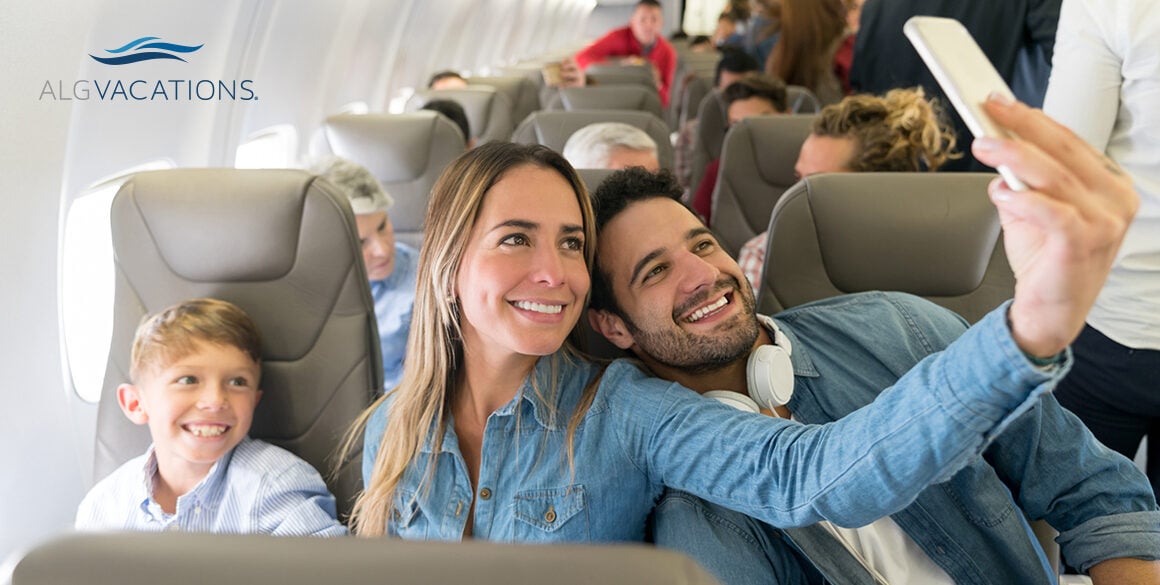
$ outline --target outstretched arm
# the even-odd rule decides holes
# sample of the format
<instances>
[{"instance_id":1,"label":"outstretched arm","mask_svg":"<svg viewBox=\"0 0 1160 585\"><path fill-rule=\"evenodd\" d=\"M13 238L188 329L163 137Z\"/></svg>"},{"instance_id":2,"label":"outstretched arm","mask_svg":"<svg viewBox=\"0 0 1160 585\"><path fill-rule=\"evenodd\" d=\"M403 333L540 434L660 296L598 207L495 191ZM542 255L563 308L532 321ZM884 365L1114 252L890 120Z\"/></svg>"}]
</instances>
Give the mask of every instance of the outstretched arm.
<instances>
[{"instance_id":1,"label":"outstretched arm","mask_svg":"<svg viewBox=\"0 0 1160 585\"><path fill-rule=\"evenodd\" d=\"M1152 585L1160 583L1160 562L1121 558L1108 560L1093 566L1090 572L1094 585Z\"/></svg>"},{"instance_id":2,"label":"outstretched arm","mask_svg":"<svg viewBox=\"0 0 1160 585\"><path fill-rule=\"evenodd\" d=\"M1013 191L999 178L990 185L990 197L998 209L1008 258L1016 278L1015 298L1007 316L1016 344L1028 355L1047 358L1064 350L1078 334L1091 307L1106 278L1127 229L1140 203L1128 176L1113 163L1067 129L1047 117L1044 112L994 98L987 102L986 111L998 124L1014 133L1018 139L976 139L971 150L980 161L992 166L1006 165L1030 187L1027 191Z\"/></svg>"}]
</instances>

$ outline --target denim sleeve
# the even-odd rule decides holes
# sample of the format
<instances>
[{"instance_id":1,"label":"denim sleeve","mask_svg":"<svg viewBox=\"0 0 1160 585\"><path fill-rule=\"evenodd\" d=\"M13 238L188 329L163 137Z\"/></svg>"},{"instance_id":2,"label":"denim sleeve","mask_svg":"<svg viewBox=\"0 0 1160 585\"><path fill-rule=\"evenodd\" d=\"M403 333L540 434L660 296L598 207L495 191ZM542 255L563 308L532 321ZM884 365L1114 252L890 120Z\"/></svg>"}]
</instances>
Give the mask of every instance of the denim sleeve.
<instances>
[{"instance_id":1,"label":"denim sleeve","mask_svg":"<svg viewBox=\"0 0 1160 585\"><path fill-rule=\"evenodd\" d=\"M620 392L609 392L609 407L624 413L619 440L654 482L685 491L778 526L804 526L824 519L846 527L862 526L905 507L928 485L946 479L980 453L995 436L1030 407L1064 375L1070 362L1046 372L1033 367L1015 344L1006 322L1007 303L972 327L944 351L925 358L871 404L831 424L813 426L741 412L702 398L675 383L658 388L639 373L635 377L625 371L627 364L606 374L605 382L620 382Z\"/></svg>"},{"instance_id":2,"label":"denim sleeve","mask_svg":"<svg viewBox=\"0 0 1160 585\"><path fill-rule=\"evenodd\" d=\"M1107 559L1125 557L1160 560L1160 512L1148 480L1129 459L1101 445L1075 415L1065 409L1051 396L1047 396L1035 407L1014 421L986 452L985 457L1014 495L1021 509L1032 519L1042 518L1062 533L1059 541L1068 563L1085 572L1094 564Z\"/></svg>"}]
</instances>

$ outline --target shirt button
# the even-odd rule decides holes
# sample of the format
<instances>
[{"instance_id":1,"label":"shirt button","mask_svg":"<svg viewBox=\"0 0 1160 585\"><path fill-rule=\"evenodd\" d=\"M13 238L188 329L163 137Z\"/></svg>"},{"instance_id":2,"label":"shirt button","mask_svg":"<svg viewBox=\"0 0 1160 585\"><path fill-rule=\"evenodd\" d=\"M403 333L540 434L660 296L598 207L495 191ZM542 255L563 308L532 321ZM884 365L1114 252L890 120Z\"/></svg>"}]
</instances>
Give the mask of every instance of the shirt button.
<instances>
[{"instance_id":1,"label":"shirt button","mask_svg":"<svg viewBox=\"0 0 1160 585\"><path fill-rule=\"evenodd\" d=\"M480 490L479 495L481 499L486 500L490 499L492 493L490 489L485 487Z\"/></svg>"},{"instance_id":2,"label":"shirt button","mask_svg":"<svg viewBox=\"0 0 1160 585\"><path fill-rule=\"evenodd\" d=\"M545 512L544 518L546 522L551 523L555 522L557 515L554 509L551 505L546 513Z\"/></svg>"}]
</instances>

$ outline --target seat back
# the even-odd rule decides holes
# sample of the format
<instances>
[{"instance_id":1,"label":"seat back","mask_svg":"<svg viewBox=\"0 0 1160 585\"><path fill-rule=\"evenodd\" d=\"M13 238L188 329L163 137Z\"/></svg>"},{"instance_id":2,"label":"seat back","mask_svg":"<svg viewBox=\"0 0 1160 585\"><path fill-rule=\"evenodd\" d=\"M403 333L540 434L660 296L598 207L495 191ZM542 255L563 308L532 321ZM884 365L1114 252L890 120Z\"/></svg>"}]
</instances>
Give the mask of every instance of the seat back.
<instances>
[{"instance_id":1,"label":"seat back","mask_svg":"<svg viewBox=\"0 0 1160 585\"><path fill-rule=\"evenodd\" d=\"M150 441L147 428L132 424L119 409L115 388L129 379L130 354L135 330L142 317L189 298L208 297L230 301L245 310L257 324L263 337L262 396L249 435L287 448L326 475L342 434L382 388L382 369L376 321L354 220L347 200L334 186L301 170L178 169L137 174L122 186L111 205L111 223L115 261L115 284L111 346L97 418L94 477L101 479L129 459L144 452ZM357 453L328 485L345 513L361 484Z\"/></svg>"},{"instance_id":2,"label":"seat back","mask_svg":"<svg viewBox=\"0 0 1160 585\"><path fill-rule=\"evenodd\" d=\"M472 137L480 144L496 140L501 141L509 140L514 127L513 114L513 105L506 95L489 86L471 86L457 89L419 90L406 101L405 110L409 112L419 111L427 102L436 99L445 99L455 101L463 107L470 126Z\"/></svg>"},{"instance_id":3,"label":"seat back","mask_svg":"<svg viewBox=\"0 0 1160 585\"><path fill-rule=\"evenodd\" d=\"M635 85L642 85L655 91L657 85L651 64L633 65L599 64L594 64L587 67L584 74L596 85L603 86L624 84Z\"/></svg>"},{"instance_id":4,"label":"seat back","mask_svg":"<svg viewBox=\"0 0 1160 585\"><path fill-rule=\"evenodd\" d=\"M396 201L389 214L397 239L418 248L421 244L424 219L430 191L435 181L446 166L465 151L465 141L458 127L443 116L430 110L406 114L337 115L326 119L323 125L324 150L367 167Z\"/></svg>"},{"instance_id":5,"label":"seat back","mask_svg":"<svg viewBox=\"0 0 1160 585\"><path fill-rule=\"evenodd\" d=\"M611 85L609 86L574 87L561 88L554 99L545 106L546 110L554 111L599 110L629 110L649 112L659 118L663 118L663 109L656 91L638 85Z\"/></svg>"},{"instance_id":6,"label":"seat back","mask_svg":"<svg viewBox=\"0 0 1160 585\"><path fill-rule=\"evenodd\" d=\"M578 110L576 111L541 111L533 113L518 126L512 136L512 142L531 144L543 144L561 153L564 145L574 132L590 124L600 122L620 122L634 126L643 130L657 143L657 153L659 162L662 168L673 169L673 151L669 138L668 128L662 120L648 112L620 110Z\"/></svg>"},{"instance_id":7,"label":"seat back","mask_svg":"<svg viewBox=\"0 0 1160 585\"><path fill-rule=\"evenodd\" d=\"M614 585L717 585L717 581L690 558L674 551L638 544L600 545L548 545L504 544L469 540L462 543L406 541L386 538L346 538L330 539L244 535L176 533L135 533L101 534L84 533L61 536L40 545L10 564L8 575L0 574L0 581L14 585L57 585L61 584L114 585L156 583L187 585L214 583L218 585L294 585L384 583L399 585L423 585L431 583L471 583L475 585L529 585L550 582L557 585L609 584Z\"/></svg>"},{"instance_id":8,"label":"seat back","mask_svg":"<svg viewBox=\"0 0 1160 585\"><path fill-rule=\"evenodd\" d=\"M683 126L689 121L698 119L701 103L713 90L712 78L693 77L688 80L683 89L681 98L672 102L679 104L679 110L676 115L679 124L678 128Z\"/></svg>"},{"instance_id":9,"label":"seat back","mask_svg":"<svg viewBox=\"0 0 1160 585\"><path fill-rule=\"evenodd\" d=\"M815 114L820 112L822 108L821 102L812 91L805 87L794 85L788 85L786 88L787 108L787 112L795 114Z\"/></svg>"},{"instance_id":10,"label":"seat back","mask_svg":"<svg viewBox=\"0 0 1160 585\"><path fill-rule=\"evenodd\" d=\"M530 77L523 75L510 75L506 76L472 77L467 80L469 85L479 85L491 87L506 97L511 104L511 118L513 122L513 127L521 121L532 112L541 108L539 93L539 86Z\"/></svg>"},{"instance_id":11,"label":"seat back","mask_svg":"<svg viewBox=\"0 0 1160 585\"><path fill-rule=\"evenodd\" d=\"M797 181L794 170L801 146L810 131L814 116L789 114L752 117L741 121L732 127L726 136L722 150L720 168L714 192L710 227L717 234L726 250L735 257L744 243L764 230L771 212L782 193Z\"/></svg>"},{"instance_id":12,"label":"seat back","mask_svg":"<svg viewBox=\"0 0 1160 585\"><path fill-rule=\"evenodd\" d=\"M720 91L712 88L702 99L697 108L699 121L694 137L690 173L690 188L695 191L701 183L706 166L712 161L720 157L725 135L728 128L728 117Z\"/></svg>"},{"instance_id":13,"label":"seat back","mask_svg":"<svg viewBox=\"0 0 1160 585\"><path fill-rule=\"evenodd\" d=\"M868 290L902 291L922 296L974 322L1014 294L1014 277L1005 255L997 212L988 199L986 186L994 175L978 173L844 173L810 176L787 191L771 214L764 271L760 288L759 312L770 313L818 299Z\"/></svg>"}]
</instances>

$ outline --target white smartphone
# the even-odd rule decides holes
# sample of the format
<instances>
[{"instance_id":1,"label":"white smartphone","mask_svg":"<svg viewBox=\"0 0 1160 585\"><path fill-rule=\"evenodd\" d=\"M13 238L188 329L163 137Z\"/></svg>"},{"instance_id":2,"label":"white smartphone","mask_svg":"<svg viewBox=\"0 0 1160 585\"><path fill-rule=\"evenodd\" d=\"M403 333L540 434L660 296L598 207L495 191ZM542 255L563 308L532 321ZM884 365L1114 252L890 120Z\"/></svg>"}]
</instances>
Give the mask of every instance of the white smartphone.
<instances>
[{"instance_id":1,"label":"white smartphone","mask_svg":"<svg viewBox=\"0 0 1160 585\"><path fill-rule=\"evenodd\" d=\"M975 137L1010 137L1009 133L997 126L984 111L983 105L990 94L997 93L1014 99L1013 93L963 25L954 19L915 15L904 24L904 33L913 45ZM1010 188L1024 191L1027 187L1004 165L997 168Z\"/></svg>"}]
</instances>

